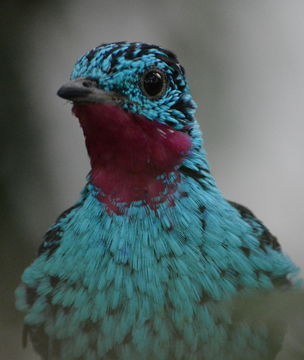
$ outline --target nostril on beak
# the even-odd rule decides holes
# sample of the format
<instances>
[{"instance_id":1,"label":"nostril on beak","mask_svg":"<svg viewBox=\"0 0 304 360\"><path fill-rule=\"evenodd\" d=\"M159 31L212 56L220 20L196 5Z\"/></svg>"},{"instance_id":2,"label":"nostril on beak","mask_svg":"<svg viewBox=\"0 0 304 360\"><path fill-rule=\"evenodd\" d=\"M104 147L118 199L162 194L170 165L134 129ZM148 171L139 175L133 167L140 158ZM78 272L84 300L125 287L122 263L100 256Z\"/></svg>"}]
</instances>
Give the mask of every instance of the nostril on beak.
<instances>
[{"instance_id":1,"label":"nostril on beak","mask_svg":"<svg viewBox=\"0 0 304 360\"><path fill-rule=\"evenodd\" d=\"M83 81L82 85L85 87L91 87L92 86L92 82L88 80L84 80L86 81Z\"/></svg>"},{"instance_id":2,"label":"nostril on beak","mask_svg":"<svg viewBox=\"0 0 304 360\"><path fill-rule=\"evenodd\" d=\"M113 94L107 93L103 90L98 87L98 81L94 79L88 78L78 78L70 81L65 84L58 90L57 95L64 99L76 102L93 102L106 103L113 102Z\"/></svg>"},{"instance_id":3,"label":"nostril on beak","mask_svg":"<svg viewBox=\"0 0 304 360\"><path fill-rule=\"evenodd\" d=\"M97 83L95 80L85 79L84 81L83 79L82 85L87 88L94 87L96 87Z\"/></svg>"}]
</instances>

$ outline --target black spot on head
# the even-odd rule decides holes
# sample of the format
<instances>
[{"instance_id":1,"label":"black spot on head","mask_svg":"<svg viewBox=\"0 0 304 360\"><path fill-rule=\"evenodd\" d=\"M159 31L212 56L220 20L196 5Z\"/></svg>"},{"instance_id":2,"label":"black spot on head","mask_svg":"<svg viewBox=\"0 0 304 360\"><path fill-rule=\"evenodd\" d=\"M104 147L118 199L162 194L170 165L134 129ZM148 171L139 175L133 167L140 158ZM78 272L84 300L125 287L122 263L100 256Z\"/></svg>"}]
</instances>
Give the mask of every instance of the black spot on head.
<instances>
[{"instance_id":1,"label":"black spot on head","mask_svg":"<svg viewBox=\"0 0 304 360\"><path fill-rule=\"evenodd\" d=\"M206 168L200 167L199 167L201 171L204 171L206 173L210 173L210 170Z\"/></svg>"},{"instance_id":2,"label":"black spot on head","mask_svg":"<svg viewBox=\"0 0 304 360\"><path fill-rule=\"evenodd\" d=\"M140 49L136 54L136 57L140 57L145 54L150 52L148 51L152 50L156 50L160 52L158 53L159 52L153 53L155 57L162 61L166 63L179 73L180 73L184 74L184 70L183 68L179 63L177 58L175 54L169 50L164 49L156 45L147 44L143 43L130 43L130 45L125 55L126 59L132 59L134 55L134 51Z\"/></svg>"},{"instance_id":3,"label":"black spot on head","mask_svg":"<svg viewBox=\"0 0 304 360\"><path fill-rule=\"evenodd\" d=\"M115 68L118 63L118 61L119 57L123 54L123 50L119 51L117 51L117 52L114 56L113 52L112 55L110 63L110 68L109 73L112 73L113 72ZM115 48L114 50L116 50Z\"/></svg>"},{"instance_id":4,"label":"black spot on head","mask_svg":"<svg viewBox=\"0 0 304 360\"><path fill-rule=\"evenodd\" d=\"M141 56L148 52L148 50L153 49L157 48L156 47L152 45L143 43L139 44L135 44L137 48L137 49L141 49L137 52L136 56L138 57L142 57Z\"/></svg>"},{"instance_id":5,"label":"black spot on head","mask_svg":"<svg viewBox=\"0 0 304 360\"><path fill-rule=\"evenodd\" d=\"M169 60L163 59L164 62L169 61L168 64L175 64L176 68L176 70L184 75L185 74L185 70L184 69L180 64L176 56L172 51L160 48L158 49L160 50L167 55L168 59Z\"/></svg>"},{"instance_id":6,"label":"black spot on head","mask_svg":"<svg viewBox=\"0 0 304 360\"><path fill-rule=\"evenodd\" d=\"M170 66L172 68L178 73L183 73L181 65L176 61L172 59L167 57L160 54L155 54L155 57L160 60L164 62Z\"/></svg>"},{"instance_id":7,"label":"black spot on head","mask_svg":"<svg viewBox=\"0 0 304 360\"><path fill-rule=\"evenodd\" d=\"M180 131L187 134L191 137L192 135L192 129L187 126L184 126Z\"/></svg>"},{"instance_id":8,"label":"black spot on head","mask_svg":"<svg viewBox=\"0 0 304 360\"><path fill-rule=\"evenodd\" d=\"M157 47L159 50L166 54L169 59L173 61L178 62L178 60L176 56L172 51L158 47Z\"/></svg>"},{"instance_id":9,"label":"black spot on head","mask_svg":"<svg viewBox=\"0 0 304 360\"><path fill-rule=\"evenodd\" d=\"M120 41L118 42L113 43L117 45L123 45L128 43L125 41Z\"/></svg>"},{"instance_id":10,"label":"black spot on head","mask_svg":"<svg viewBox=\"0 0 304 360\"><path fill-rule=\"evenodd\" d=\"M98 45L95 49L99 49L103 47L107 47L108 46L113 48L114 47L116 48L120 46L120 45L127 44L127 42L125 41L119 41L121 42L106 43L102 43Z\"/></svg>"},{"instance_id":11,"label":"black spot on head","mask_svg":"<svg viewBox=\"0 0 304 360\"><path fill-rule=\"evenodd\" d=\"M181 112L184 113L187 107L186 106L188 103L185 102L181 96L178 101L172 106L172 108Z\"/></svg>"},{"instance_id":12,"label":"black spot on head","mask_svg":"<svg viewBox=\"0 0 304 360\"><path fill-rule=\"evenodd\" d=\"M110 44L104 43L103 43L91 50L89 52L86 56L87 60L90 61L94 58L95 54L100 50L100 48L108 46ZM119 47L119 45L123 44L125 42L119 42L115 43L112 43L115 45L109 46L109 49L102 54L103 58L105 58L111 54Z\"/></svg>"},{"instance_id":13,"label":"black spot on head","mask_svg":"<svg viewBox=\"0 0 304 360\"><path fill-rule=\"evenodd\" d=\"M166 119L166 124L173 127L177 124L176 123L175 121L167 120Z\"/></svg>"},{"instance_id":14,"label":"black spot on head","mask_svg":"<svg viewBox=\"0 0 304 360\"><path fill-rule=\"evenodd\" d=\"M191 122L193 121L193 119L191 115L190 115L188 111L189 109L193 109L194 107L193 103L190 101L185 101L182 95L175 103L171 108L172 109L174 109L180 112L185 115L186 121ZM183 91L184 86L181 88L180 86L179 90L182 91Z\"/></svg>"},{"instance_id":15,"label":"black spot on head","mask_svg":"<svg viewBox=\"0 0 304 360\"><path fill-rule=\"evenodd\" d=\"M134 57L134 51L139 47L135 44L137 43L132 43L128 48L125 53L125 59L128 60L132 60Z\"/></svg>"},{"instance_id":16,"label":"black spot on head","mask_svg":"<svg viewBox=\"0 0 304 360\"><path fill-rule=\"evenodd\" d=\"M87 60L90 62L93 58L96 52L96 49L91 49L93 50L90 50L88 54L86 56Z\"/></svg>"}]
</instances>

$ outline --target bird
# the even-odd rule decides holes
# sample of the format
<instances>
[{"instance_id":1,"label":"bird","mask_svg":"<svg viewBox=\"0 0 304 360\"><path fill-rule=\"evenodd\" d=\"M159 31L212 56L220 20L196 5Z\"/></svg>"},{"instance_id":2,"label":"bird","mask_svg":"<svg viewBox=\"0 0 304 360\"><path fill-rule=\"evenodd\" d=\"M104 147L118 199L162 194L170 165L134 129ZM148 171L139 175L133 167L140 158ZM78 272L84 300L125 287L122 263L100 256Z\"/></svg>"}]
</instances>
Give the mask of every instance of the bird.
<instances>
[{"instance_id":1,"label":"bird","mask_svg":"<svg viewBox=\"0 0 304 360\"><path fill-rule=\"evenodd\" d=\"M178 359L203 360L265 360L274 359L281 348L286 325L252 315L256 299L262 299L259 309L269 312L272 304L263 301L265 294L290 288L297 268L282 250L276 238L250 210L239 204L225 199L212 176L204 147L202 135L195 113L197 106L191 94L183 67L174 53L160 46L144 43L123 41L102 44L87 52L77 60L68 82L60 87L57 95L72 104L72 112L79 122L83 132L91 168L78 202L61 214L47 232L34 261L25 270L16 291L16 306L24 315L23 346L30 341L42 360ZM244 304L251 308L243 313Z\"/></svg>"}]
</instances>

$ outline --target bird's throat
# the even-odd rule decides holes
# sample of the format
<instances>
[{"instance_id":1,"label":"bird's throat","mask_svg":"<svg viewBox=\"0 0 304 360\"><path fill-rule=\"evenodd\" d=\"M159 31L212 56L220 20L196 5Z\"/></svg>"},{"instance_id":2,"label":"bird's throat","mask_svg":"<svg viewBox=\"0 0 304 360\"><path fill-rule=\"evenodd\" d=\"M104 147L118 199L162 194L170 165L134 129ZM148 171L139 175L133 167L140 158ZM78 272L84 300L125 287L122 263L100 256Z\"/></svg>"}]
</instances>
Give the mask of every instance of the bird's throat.
<instances>
[{"instance_id":1,"label":"bird's throat","mask_svg":"<svg viewBox=\"0 0 304 360\"><path fill-rule=\"evenodd\" d=\"M147 118L126 112L122 109L111 105L95 104L73 105L73 112L79 119L85 136L86 144L92 167L91 176L92 183L99 191L98 199L104 202L109 210L116 212L117 204L123 204L127 206L136 201L142 201L152 207L169 198L175 193L179 179L177 167L189 152L191 147L191 140L189 136L181 132L173 130L169 127L147 119Z\"/></svg>"}]
</instances>

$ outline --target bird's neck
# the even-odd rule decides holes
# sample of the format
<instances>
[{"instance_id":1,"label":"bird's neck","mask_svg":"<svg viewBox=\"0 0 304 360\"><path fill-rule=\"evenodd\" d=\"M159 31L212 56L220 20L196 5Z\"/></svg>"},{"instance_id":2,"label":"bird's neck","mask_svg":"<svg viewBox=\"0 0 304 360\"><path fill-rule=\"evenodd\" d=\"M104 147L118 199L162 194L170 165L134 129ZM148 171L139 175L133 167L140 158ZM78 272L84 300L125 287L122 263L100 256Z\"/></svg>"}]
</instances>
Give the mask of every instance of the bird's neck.
<instances>
[{"instance_id":1,"label":"bird's neck","mask_svg":"<svg viewBox=\"0 0 304 360\"><path fill-rule=\"evenodd\" d=\"M91 163L91 182L99 190L98 199L105 204L109 211L118 212L118 203L127 206L134 202L143 202L151 207L156 206L160 203L171 198L176 191L180 178L177 168L189 152L192 144L190 137L184 133L173 130L169 127L124 111L114 106L92 104L88 105L75 105L73 111L78 118L83 129L87 148Z\"/></svg>"}]
</instances>

